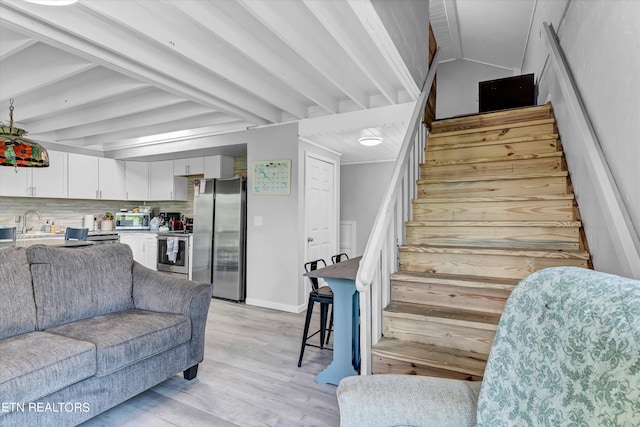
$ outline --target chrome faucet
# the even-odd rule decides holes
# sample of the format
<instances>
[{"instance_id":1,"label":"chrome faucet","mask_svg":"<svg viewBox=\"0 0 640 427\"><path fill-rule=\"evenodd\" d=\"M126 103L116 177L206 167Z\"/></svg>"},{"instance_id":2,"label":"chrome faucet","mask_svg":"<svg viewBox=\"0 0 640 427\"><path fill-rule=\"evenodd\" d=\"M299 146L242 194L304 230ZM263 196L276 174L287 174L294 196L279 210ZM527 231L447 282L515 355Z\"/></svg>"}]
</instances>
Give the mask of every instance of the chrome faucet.
<instances>
[{"instance_id":1,"label":"chrome faucet","mask_svg":"<svg viewBox=\"0 0 640 427\"><path fill-rule=\"evenodd\" d=\"M27 228L27 216L31 213L35 213L38 217L39 220L41 220L41 216L39 212L35 210L27 210L23 215L23 223L22 232L23 234L33 229L33 227Z\"/></svg>"}]
</instances>

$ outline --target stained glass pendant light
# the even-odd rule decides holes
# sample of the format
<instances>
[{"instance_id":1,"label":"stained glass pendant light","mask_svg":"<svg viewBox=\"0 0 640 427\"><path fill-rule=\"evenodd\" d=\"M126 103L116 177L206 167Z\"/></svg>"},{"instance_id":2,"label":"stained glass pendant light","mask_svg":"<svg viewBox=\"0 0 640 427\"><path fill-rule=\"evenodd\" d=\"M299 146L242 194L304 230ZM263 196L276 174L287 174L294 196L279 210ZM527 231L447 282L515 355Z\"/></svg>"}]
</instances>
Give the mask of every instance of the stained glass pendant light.
<instances>
[{"instance_id":1,"label":"stained glass pendant light","mask_svg":"<svg viewBox=\"0 0 640 427\"><path fill-rule=\"evenodd\" d=\"M47 150L39 144L24 137L27 132L22 129L13 127L13 99L11 99L9 108L10 114L10 121L7 127L3 122L0 126L0 166L29 167L49 167L49 158Z\"/></svg>"}]
</instances>

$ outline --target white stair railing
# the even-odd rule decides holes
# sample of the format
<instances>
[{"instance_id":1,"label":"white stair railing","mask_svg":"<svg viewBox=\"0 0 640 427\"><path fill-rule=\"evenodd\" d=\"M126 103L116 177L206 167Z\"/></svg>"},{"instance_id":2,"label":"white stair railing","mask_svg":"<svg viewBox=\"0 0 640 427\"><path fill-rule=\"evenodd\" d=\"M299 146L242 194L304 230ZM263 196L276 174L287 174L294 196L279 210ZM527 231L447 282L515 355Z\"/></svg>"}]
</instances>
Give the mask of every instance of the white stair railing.
<instances>
[{"instance_id":1,"label":"white stair railing","mask_svg":"<svg viewBox=\"0 0 640 427\"><path fill-rule=\"evenodd\" d=\"M390 182L378 212L362 258L360 262L356 280L356 287L359 292L360 324L361 375L371 374L371 349L382 336L382 312L390 300L391 289L390 277L397 269L397 247L405 242L404 223L411 218L412 201L416 195L417 189L416 182L419 177L419 165L423 162L427 131L422 122L424 111L431 86L435 77L440 50L435 55L414 109L394 167Z\"/></svg>"}]
</instances>

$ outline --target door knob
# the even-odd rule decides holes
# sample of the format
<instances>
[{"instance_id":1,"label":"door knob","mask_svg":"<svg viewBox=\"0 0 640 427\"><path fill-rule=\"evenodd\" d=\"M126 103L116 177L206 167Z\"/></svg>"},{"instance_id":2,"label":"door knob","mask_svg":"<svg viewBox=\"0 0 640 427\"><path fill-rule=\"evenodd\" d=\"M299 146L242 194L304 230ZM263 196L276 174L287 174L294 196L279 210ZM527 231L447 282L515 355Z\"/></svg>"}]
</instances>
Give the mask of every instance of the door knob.
<instances>
[{"instance_id":1,"label":"door knob","mask_svg":"<svg viewBox=\"0 0 640 427\"><path fill-rule=\"evenodd\" d=\"M312 242L314 241L313 237L308 237L307 240L307 242Z\"/></svg>"}]
</instances>

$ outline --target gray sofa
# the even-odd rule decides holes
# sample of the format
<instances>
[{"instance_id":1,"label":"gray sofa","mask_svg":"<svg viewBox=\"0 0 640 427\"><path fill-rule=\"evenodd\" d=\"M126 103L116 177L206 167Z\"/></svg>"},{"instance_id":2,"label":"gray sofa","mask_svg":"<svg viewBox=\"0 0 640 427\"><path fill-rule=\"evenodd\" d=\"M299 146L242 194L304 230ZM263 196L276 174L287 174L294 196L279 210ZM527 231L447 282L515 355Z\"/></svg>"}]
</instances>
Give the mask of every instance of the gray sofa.
<instances>
[{"instance_id":1,"label":"gray sofa","mask_svg":"<svg viewBox=\"0 0 640 427\"><path fill-rule=\"evenodd\" d=\"M59 426L76 425L126 400L182 371L185 379L192 379L196 376L198 364L203 360L205 327L213 286L180 279L150 270L133 261L129 245L113 244L71 248L38 245L27 248L0 248L0 426Z\"/></svg>"}]
</instances>

